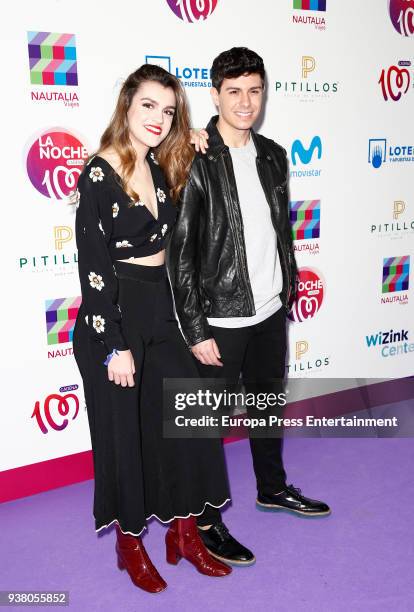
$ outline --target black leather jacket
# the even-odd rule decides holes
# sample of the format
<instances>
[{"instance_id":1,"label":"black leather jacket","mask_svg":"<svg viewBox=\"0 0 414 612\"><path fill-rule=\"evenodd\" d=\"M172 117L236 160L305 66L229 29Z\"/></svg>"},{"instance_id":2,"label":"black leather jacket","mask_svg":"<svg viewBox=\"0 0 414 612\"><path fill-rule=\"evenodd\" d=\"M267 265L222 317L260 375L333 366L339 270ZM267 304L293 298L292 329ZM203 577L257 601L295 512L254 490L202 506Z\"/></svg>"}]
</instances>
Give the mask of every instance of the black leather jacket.
<instances>
[{"instance_id":1,"label":"black leather jacket","mask_svg":"<svg viewBox=\"0 0 414 612\"><path fill-rule=\"evenodd\" d=\"M180 197L178 217L169 245L168 259L169 271L177 312L184 335L190 347L212 337L206 317L240 317L255 315L255 308L248 271L244 238L243 224L230 152L216 127L218 117L214 116L207 126L209 137L207 154L196 154L188 181ZM283 276L283 289L280 297L285 308L289 310L295 294L297 270L293 251L291 226L289 218L286 151L273 141L251 131L257 153L257 167L260 180L271 211L271 217L277 236L277 243Z\"/></svg>"}]
</instances>

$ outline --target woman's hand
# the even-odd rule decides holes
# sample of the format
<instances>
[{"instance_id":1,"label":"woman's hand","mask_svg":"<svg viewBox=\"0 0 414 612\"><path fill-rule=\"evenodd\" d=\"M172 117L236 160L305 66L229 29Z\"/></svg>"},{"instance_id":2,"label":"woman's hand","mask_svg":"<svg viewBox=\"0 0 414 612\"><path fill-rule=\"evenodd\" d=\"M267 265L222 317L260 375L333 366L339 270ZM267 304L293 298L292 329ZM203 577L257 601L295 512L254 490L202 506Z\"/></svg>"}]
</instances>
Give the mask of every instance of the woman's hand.
<instances>
[{"instance_id":1,"label":"woman's hand","mask_svg":"<svg viewBox=\"0 0 414 612\"><path fill-rule=\"evenodd\" d=\"M107 367L108 369L108 379L118 385L121 384L122 387L133 387L135 383L133 376L135 373L134 359L130 350L123 350L125 351L120 351L111 358Z\"/></svg>"},{"instance_id":2,"label":"woman's hand","mask_svg":"<svg viewBox=\"0 0 414 612\"><path fill-rule=\"evenodd\" d=\"M190 131L190 141L195 147L195 149L198 153L201 149L201 153L205 154L208 147L207 141L209 137L207 131L204 129L198 130L193 127Z\"/></svg>"}]
</instances>

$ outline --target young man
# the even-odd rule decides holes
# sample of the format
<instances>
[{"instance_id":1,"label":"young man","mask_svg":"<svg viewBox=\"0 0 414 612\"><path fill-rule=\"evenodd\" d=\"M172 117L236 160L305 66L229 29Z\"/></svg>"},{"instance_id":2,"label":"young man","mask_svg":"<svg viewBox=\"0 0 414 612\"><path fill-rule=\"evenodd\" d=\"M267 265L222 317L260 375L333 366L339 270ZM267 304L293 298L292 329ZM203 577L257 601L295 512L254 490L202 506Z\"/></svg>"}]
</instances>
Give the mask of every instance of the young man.
<instances>
[{"instance_id":1,"label":"young man","mask_svg":"<svg viewBox=\"0 0 414 612\"><path fill-rule=\"evenodd\" d=\"M295 295L297 269L294 257L289 217L287 181L288 173L286 151L273 141L255 133L252 128L262 109L265 75L263 61L256 53L246 48L233 48L222 53L214 60L212 68L212 98L220 114L211 119L207 127L209 137L207 154L196 153L189 180L183 192L178 218L170 243L170 274L178 316L185 336L198 365L201 377L237 380L240 374L248 381L283 379L285 373L286 339L286 316ZM282 440L278 438L251 438L250 444L258 491L257 508L273 511L282 509L309 516L330 514L330 509L325 503L304 497L299 489L287 484L282 458ZM232 565L251 565L255 560L252 553L231 536L221 519L220 510L207 507L198 520L201 537L212 554Z\"/></svg>"}]
</instances>

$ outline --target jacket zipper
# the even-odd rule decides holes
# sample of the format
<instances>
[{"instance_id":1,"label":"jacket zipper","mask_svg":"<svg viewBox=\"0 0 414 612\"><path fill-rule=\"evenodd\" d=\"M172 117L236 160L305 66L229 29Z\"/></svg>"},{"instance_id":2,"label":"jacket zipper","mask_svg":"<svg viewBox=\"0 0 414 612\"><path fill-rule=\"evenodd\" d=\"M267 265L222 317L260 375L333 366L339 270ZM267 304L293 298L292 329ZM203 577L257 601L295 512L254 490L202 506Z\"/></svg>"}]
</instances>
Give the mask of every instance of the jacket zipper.
<instances>
[{"instance_id":1,"label":"jacket zipper","mask_svg":"<svg viewBox=\"0 0 414 612\"><path fill-rule=\"evenodd\" d=\"M280 237L279 230L278 230L271 201L269 201L268 195L265 188L261 173L259 158L256 158L256 163L258 174L262 188L269 206L273 223L274 228L277 236L277 240L280 247L284 262L287 278L287 285L286 302L285 307L288 308L289 299L291 291L290 272L288 263L284 249L283 243Z\"/></svg>"},{"instance_id":2,"label":"jacket zipper","mask_svg":"<svg viewBox=\"0 0 414 612\"><path fill-rule=\"evenodd\" d=\"M240 268L247 291L247 296L251 312L251 314L246 316L252 316L256 314L254 302L249 275L248 273L246 251L244 243L244 232L243 221L240 206L238 199L237 189L235 177L230 155L225 151L223 155L225 166L227 162L228 172L224 172L228 190L229 198L229 202L233 202L230 186L229 176L230 172L235 188L236 196L234 201L235 205L238 209L241 226L241 235L240 237L235 229L234 214L231 209L231 218L233 226L233 233L235 240L236 249L240 263L241 263Z\"/></svg>"}]
</instances>

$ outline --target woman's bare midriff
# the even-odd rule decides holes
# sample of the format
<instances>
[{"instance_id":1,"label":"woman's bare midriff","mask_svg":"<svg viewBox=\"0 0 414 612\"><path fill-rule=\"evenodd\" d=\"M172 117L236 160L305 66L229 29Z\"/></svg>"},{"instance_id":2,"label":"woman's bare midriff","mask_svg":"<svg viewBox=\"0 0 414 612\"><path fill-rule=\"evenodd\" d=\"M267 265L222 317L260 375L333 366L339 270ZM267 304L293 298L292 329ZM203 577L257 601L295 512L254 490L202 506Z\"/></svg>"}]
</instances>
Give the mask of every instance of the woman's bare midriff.
<instances>
[{"instance_id":1,"label":"woman's bare midriff","mask_svg":"<svg viewBox=\"0 0 414 612\"><path fill-rule=\"evenodd\" d=\"M165 264L165 249L155 254L149 256L143 257L134 258L132 257L128 259L118 260L124 262L134 264L150 266L157 266Z\"/></svg>"}]
</instances>

